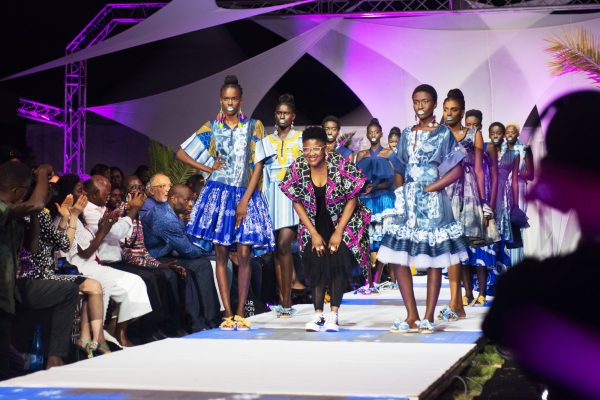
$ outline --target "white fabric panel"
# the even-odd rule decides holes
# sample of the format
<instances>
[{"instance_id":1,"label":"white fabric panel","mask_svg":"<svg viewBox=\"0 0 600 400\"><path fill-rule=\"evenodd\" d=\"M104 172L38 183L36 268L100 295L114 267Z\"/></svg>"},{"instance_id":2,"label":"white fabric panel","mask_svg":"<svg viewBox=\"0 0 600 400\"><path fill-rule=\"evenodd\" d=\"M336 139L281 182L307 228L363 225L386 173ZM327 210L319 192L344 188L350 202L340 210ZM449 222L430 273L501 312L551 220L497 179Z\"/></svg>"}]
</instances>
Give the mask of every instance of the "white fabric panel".
<instances>
[{"instance_id":1,"label":"white fabric panel","mask_svg":"<svg viewBox=\"0 0 600 400\"><path fill-rule=\"evenodd\" d=\"M79 61L92 58L160 40L250 17L314 1L315 0L304 0L270 7L251 9L224 9L217 6L214 0L173 0L163 8L155 13L145 20L125 31L91 47L12 75L3 79L12 79Z\"/></svg>"},{"instance_id":2,"label":"white fabric panel","mask_svg":"<svg viewBox=\"0 0 600 400\"><path fill-rule=\"evenodd\" d=\"M244 90L242 109L249 116L262 98L290 67L332 27L340 21L332 19L268 51L221 72L191 84L160 94L139 99L109 105L88 108L88 110L121 123L168 145L177 146L209 119L214 119L219 109L219 90L227 73L237 75Z\"/></svg>"}]
</instances>

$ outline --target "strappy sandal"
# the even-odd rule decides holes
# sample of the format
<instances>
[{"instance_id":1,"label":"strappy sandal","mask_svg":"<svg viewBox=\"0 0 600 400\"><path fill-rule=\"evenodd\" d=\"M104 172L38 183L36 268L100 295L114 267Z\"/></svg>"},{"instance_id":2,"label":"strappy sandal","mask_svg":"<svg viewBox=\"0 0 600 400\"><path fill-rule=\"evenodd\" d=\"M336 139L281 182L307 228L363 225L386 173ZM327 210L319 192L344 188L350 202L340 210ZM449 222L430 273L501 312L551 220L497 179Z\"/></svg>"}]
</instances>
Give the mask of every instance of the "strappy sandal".
<instances>
[{"instance_id":1,"label":"strappy sandal","mask_svg":"<svg viewBox=\"0 0 600 400\"><path fill-rule=\"evenodd\" d=\"M418 332L420 324L420 320L414 321L418 328L411 328L409 323L405 321L400 321L398 318L392 325L389 330L389 332L394 333L414 333Z\"/></svg>"},{"instance_id":2,"label":"strappy sandal","mask_svg":"<svg viewBox=\"0 0 600 400\"><path fill-rule=\"evenodd\" d=\"M434 326L431 322L427 320L424 320L419 323L418 332L421 334L432 334L435 330Z\"/></svg>"},{"instance_id":3,"label":"strappy sandal","mask_svg":"<svg viewBox=\"0 0 600 400\"><path fill-rule=\"evenodd\" d=\"M87 355L87 358L90 359L94 357L94 353L98 348L99 344L95 341L91 341L87 343L85 351Z\"/></svg>"},{"instance_id":4,"label":"strappy sandal","mask_svg":"<svg viewBox=\"0 0 600 400\"><path fill-rule=\"evenodd\" d=\"M484 306L488 303L487 302L485 297L480 295L469 304L472 306Z\"/></svg>"},{"instance_id":5,"label":"strappy sandal","mask_svg":"<svg viewBox=\"0 0 600 400\"><path fill-rule=\"evenodd\" d=\"M469 299L467 296L463 296L462 298L463 306L468 306L472 305L472 304L474 300L473 298Z\"/></svg>"},{"instance_id":6,"label":"strappy sandal","mask_svg":"<svg viewBox=\"0 0 600 400\"><path fill-rule=\"evenodd\" d=\"M227 318L223 318L223 321L219 326L220 329L226 331L231 331L235 330L236 326L236 324L233 319L233 317L225 317Z\"/></svg>"},{"instance_id":7,"label":"strappy sandal","mask_svg":"<svg viewBox=\"0 0 600 400\"><path fill-rule=\"evenodd\" d=\"M445 306L440 312L437 317L438 320L442 320L448 322L453 322L458 321L459 318L456 312L452 311L449 307Z\"/></svg>"},{"instance_id":8,"label":"strappy sandal","mask_svg":"<svg viewBox=\"0 0 600 400\"><path fill-rule=\"evenodd\" d=\"M292 307L284 307L280 305L271 305L270 308L271 311L275 312L277 318L291 318L296 312L297 314L297 310Z\"/></svg>"},{"instance_id":9,"label":"strappy sandal","mask_svg":"<svg viewBox=\"0 0 600 400\"><path fill-rule=\"evenodd\" d=\"M103 342L105 343L99 343L98 348L97 346L96 352L99 354L108 354L112 352L107 342Z\"/></svg>"},{"instance_id":10,"label":"strappy sandal","mask_svg":"<svg viewBox=\"0 0 600 400\"><path fill-rule=\"evenodd\" d=\"M235 329L239 331L246 331L250 330L251 326L251 323L241 316L235 315L234 319Z\"/></svg>"}]
</instances>

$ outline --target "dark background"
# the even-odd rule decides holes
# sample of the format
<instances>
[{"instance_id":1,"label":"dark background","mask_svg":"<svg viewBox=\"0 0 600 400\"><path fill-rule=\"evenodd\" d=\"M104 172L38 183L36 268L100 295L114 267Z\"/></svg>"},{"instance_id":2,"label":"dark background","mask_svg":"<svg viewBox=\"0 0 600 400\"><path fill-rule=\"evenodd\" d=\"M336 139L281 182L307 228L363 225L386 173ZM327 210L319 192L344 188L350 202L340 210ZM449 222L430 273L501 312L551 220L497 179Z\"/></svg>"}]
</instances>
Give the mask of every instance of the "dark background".
<instances>
[{"instance_id":1,"label":"dark background","mask_svg":"<svg viewBox=\"0 0 600 400\"><path fill-rule=\"evenodd\" d=\"M93 59L88 62L88 105L92 106L131 99L158 93L196 81L263 52L283 42L282 38L252 21L244 20L184 35ZM3 58L0 64L0 78L63 56L66 46L103 7L108 2L89 0L63 0L58 2L9 1L3 2L0 17L0 50ZM298 110L296 125L319 124L325 114L345 115L361 107L361 102L336 75L306 54L275 84L256 109L254 116L270 125L274 105L279 95L286 92L295 94ZM23 149L26 144L26 133L35 122L17 117L16 112L19 96L63 108L64 98L64 68L56 68L29 76L0 83L0 144L11 144ZM117 124L88 112L88 126ZM102 160L87 160L89 164Z\"/></svg>"}]
</instances>

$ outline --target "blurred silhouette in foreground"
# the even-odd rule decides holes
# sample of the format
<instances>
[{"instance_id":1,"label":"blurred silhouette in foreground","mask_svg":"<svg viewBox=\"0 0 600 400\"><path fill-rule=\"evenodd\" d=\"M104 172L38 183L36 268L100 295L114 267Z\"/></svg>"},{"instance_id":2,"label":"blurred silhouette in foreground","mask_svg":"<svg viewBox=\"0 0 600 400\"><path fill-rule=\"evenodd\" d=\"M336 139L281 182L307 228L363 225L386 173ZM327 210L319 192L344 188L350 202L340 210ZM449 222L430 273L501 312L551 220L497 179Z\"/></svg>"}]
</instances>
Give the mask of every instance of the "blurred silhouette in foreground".
<instances>
[{"instance_id":1,"label":"blurred silhouette in foreground","mask_svg":"<svg viewBox=\"0 0 600 400\"><path fill-rule=\"evenodd\" d=\"M499 278L495 300L483 324L484 333L513 356L523 369L548 386L548 399L575 399L600 398L600 323L598 286L600 282L600 163L598 159L600 147L600 129L596 117L600 107L600 91L587 90L572 93L554 101L541 115L550 118L546 138L547 155L542 161L538 179L528 196L564 212L572 209L576 212L582 232L578 247L573 253L540 261L529 258Z\"/></svg>"}]
</instances>

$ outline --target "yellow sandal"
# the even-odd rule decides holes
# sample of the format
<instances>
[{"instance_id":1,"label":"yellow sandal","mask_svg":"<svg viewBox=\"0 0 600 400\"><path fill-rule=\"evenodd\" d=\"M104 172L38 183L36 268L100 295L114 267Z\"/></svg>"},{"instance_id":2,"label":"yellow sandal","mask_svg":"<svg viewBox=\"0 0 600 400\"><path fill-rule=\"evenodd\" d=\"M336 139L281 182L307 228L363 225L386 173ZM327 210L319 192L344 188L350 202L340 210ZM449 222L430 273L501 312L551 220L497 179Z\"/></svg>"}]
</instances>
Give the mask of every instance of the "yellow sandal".
<instances>
[{"instance_id":1,"label":"yellow sandal","mask_svg":"<svg viewBox=\"0 0 600 400\"><path fill-rule=\"evenodd\" d=\"M236 324L233 319L233 317L225 317L227 318L223 318L223 322L220 324L219 328L222 330L228 331L232 331L235 330L236 326Z\"/></svg>"},{"instance_id":2,"label":"yellow sandal","mask_svg":"<svg viewBox=\"0 0 600 400\"><path fill-rule=\"evenodd\" d=\"M234 323L237 331L245 331L250 330L251 326L251 323L249 322L244 318L240 316L236 315L234 318Z\"/></svg>"}]
</instances>

